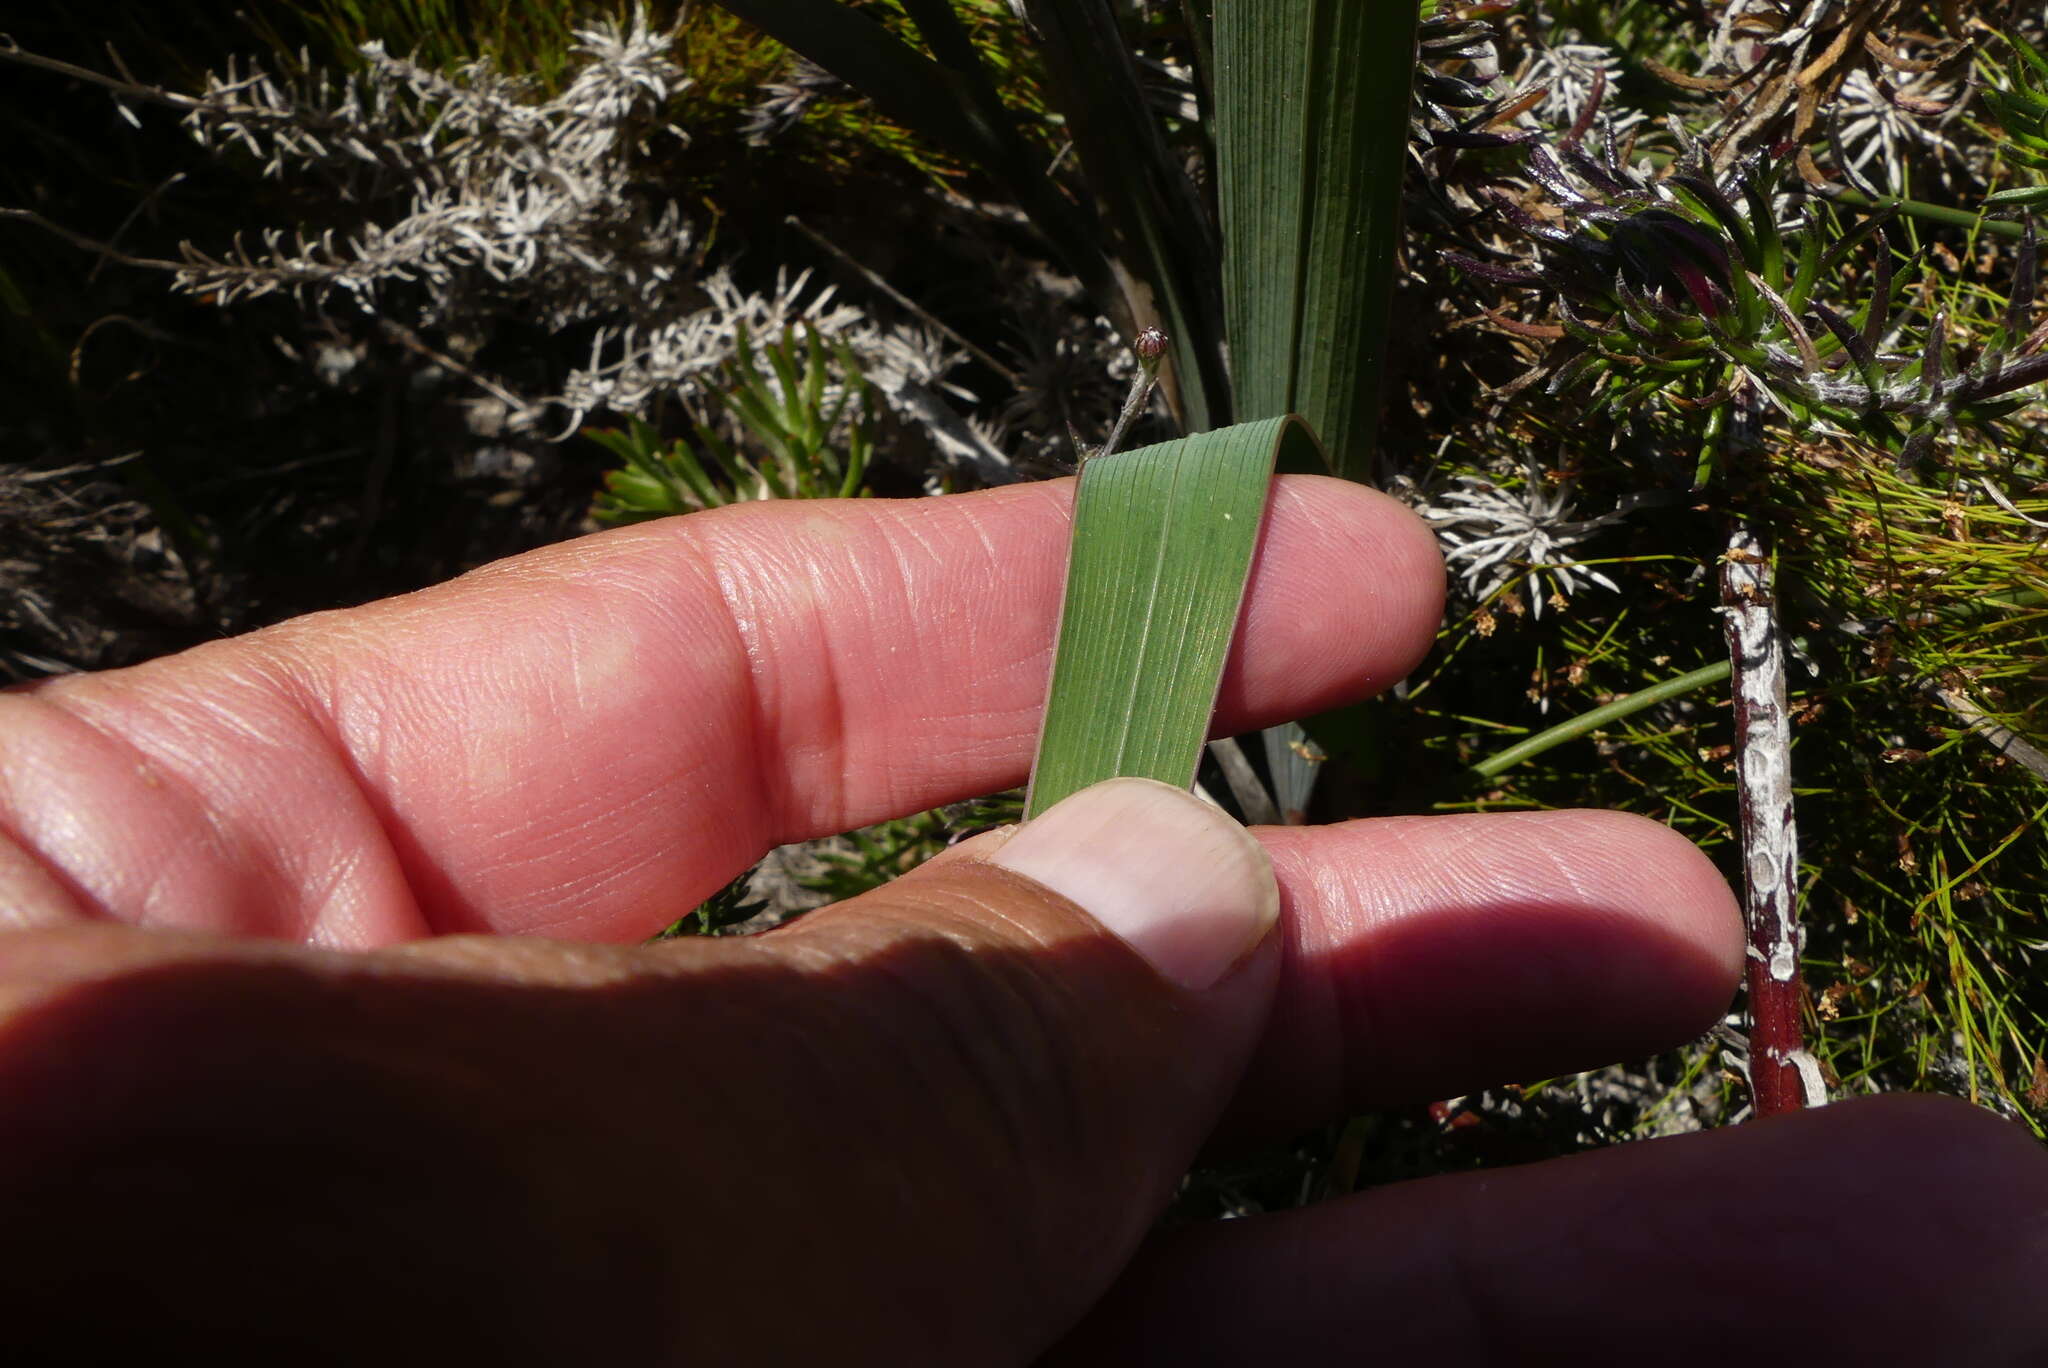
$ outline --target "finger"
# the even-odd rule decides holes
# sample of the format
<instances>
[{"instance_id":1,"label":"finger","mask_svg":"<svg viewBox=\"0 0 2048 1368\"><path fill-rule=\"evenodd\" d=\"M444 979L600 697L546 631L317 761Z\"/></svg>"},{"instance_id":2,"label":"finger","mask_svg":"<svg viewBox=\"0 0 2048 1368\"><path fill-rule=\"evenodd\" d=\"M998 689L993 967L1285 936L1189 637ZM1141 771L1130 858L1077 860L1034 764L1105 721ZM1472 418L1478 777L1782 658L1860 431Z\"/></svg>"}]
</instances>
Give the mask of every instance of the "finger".
<instances>
[{"instance_id":1,"label":"finger","mask_svg":"<svg viewBox=\"0 0 2048 1368\"><path fill-rule=\"evenodd\" d=\"M1358 1360L1463 1365L1570 1363L1839 1363L2016 1365L2048 1362L2048 1315L2039 1296L2041 1268L2048 1267L2048 1156L2019 1128L1949 1099L1895 1097L1847 1104L1713 1133L1646 1142L1538 1165L1403 1184L1302 1211L1200 1227L1160 1242L1051 1361L1064 1364L1320 1364Z\"/></svg>"},{"instance_id":2,"label":"finger","mask_svg":"<svg viewBox=\"0 0 2048 1368\"><path fill-rule=\"evenodd\" d=\"M1025 774L1046 685L1073 486L1061 482L937 500L761 504L645 525L526 555L420 594L296 623L129 672L57 681L0 700L0 825L65 876L85 905L110 916L374 944L439 930L484 929L607 938L640 936L672 919L770 847L1016 784ZM1228 731L1328 706L1397 679L1427 647L1439 612L1442 572L1432 536L1398 502L1346 482L1280 480L1218 712Z\"/></svg>"},{"instance_id":3,"label":"finger","mask_svg":"<svg viewBox=\"0 0 2048 1368\"><path fill-rule=\"evenodd\" d=\"M1658 823L1614 811L1562 811L1374 819L1321 828L1261 828L1283 890L1284 986L1233 1113L1233 1128L1285 1134L1361 1106L1457 1095L1478 1086L1571 1072L1666 1049L1706 1031L1724 1011L1740 976L1744 941L1739 912L1725 881L1695 845Z\"/></svg>"},{"instance_id":4,"label":"finger","mask_svg":"<svg viewBox=\"0 0 2048 1368\"><path fill-rule=\"evenodd\" d=\"M1274 988L1276 892L1265 856L1244 830L1188 793L1130 779L1087 790L1030 824L771 936L628 949L451 937L366 956L88 928L0 940L0 1114L0 1302L11 1350L61 1345L65 1362L120 1362L131 1349L174 1362L186 1348L245 1362L320 1325L322 1356L334 1362L471 1362L1025 1363L1071 1323L1119 1270L1170 1193L1240 1071ZM734 1278L705 1299L707 1269L774 1271ZM106 1296L109 1263L136 1274Z\"/></svg>"}]
</instances>

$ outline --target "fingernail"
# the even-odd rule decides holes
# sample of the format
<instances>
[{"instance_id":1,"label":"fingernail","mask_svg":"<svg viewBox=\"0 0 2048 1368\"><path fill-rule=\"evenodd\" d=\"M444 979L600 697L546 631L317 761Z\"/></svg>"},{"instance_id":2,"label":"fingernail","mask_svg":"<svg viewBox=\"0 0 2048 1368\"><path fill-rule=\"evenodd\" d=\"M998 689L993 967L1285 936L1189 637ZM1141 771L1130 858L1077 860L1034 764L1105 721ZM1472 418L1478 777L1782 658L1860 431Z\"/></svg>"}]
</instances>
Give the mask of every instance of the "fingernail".
<instances>
[{"instance_id":1,"label":"fingernail","mask_svg":"<svg viewBox=\"0 0 2048 1368\"><path fill-rule=\"evenodd\" d=\"M989 862L1029 878L1068 898L1137 950L1163 975L1187 988L1201 991L1216 983L1263 939L1278 917L1278 888L1265 850L1231 817L1185 791L1153 780L1126 778L1106 781L1065 799L1028 823L988 857Z\"/></svg>"}]
</instances>

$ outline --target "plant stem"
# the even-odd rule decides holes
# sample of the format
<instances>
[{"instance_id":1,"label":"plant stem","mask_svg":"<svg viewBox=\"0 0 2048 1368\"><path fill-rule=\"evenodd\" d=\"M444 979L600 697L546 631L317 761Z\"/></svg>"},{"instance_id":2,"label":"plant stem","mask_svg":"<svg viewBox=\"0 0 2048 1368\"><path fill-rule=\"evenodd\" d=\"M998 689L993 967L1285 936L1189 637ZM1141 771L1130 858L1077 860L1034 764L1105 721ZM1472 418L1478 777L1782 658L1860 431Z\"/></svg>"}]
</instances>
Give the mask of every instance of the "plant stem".
<instances>
[{"instance_id":1,"label":"plant stem","mask_svg":"<svg viewBox=\"0 0 2048 1368\"><path fill-rule=\"evenodd\" d=\"M1793 807L1784 647L1776 619L1769 555L1758 531L1745 521L1734 530L1722 560L1721 596L1733 678L1739 831L1748 944L1746 974L1750 1028L1748 1068L1754 1114L1761 1117L1826 1103L1817 1062L1803 1044L1800 954L1804 939L1797 917L1797 843Z\"/></svg>"},{"instance_id":2,"label":"plant stem","mask_svg":"<svg viewBox=\"0 0 2048 1368\"><path fill-rule=\"evenodd\" d=\"M1923 220L1987 232L2007 238L2018 239L2024 236L2024 225L2014 221L1990 218L1972 211L1892 196L1871 196L1852 189L1837 187L1822 192L1829 200L1854 207L1879 210L1890 209Z\"/></svg>"},{"instance_id":3,"label":"plant stem","mask_svg":"<svg viewBox=\"0 0 2048 1368\"><path fill-rule=\"evenodd\" d=\"M1101 447L1091 454L1089 459L1113 454L1131 425L1146 406L1156 383L1160 360L1168 343L1166 336L1156 328L1147 328L1141 332L1134 349L1137 355L1139 367L1120 414Z\"/></svg>"},{"instance_id":4,"label":"plant stem","mask_svg":"<svg viewBox=\"0 0 2048 1368\"><path fill-rule=\"evenodd\" d=\"M967 351L1014 386L1022 385L1023 380L1019 373L957 331L896 288L875 271L800 220L795 214L785 215L784 224L797 230L867 280L869 284Z\"/></svg>"},{"instance_id":5,"label":"plant stem","mask_svg":"<svg viewBox=\"0 0 2048 1368\"><path fill-rule=\"evenodd\" d=\"M1667 680L1567 720L1472 765L1472 773L1489 779L1546 751L1655 704L1727 678L1731 668L1729 661L1721 661Z\"/></svg>"}]
</instances>

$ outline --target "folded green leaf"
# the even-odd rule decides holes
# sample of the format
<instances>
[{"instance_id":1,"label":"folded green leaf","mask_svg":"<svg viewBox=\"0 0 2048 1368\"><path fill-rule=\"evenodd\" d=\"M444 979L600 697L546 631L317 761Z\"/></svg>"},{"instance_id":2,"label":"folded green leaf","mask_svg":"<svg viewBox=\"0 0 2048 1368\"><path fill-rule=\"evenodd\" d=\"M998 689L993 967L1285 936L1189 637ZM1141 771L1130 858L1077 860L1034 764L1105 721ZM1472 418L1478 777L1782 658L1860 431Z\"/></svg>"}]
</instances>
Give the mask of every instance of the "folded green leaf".
<instances>
[{"instance_id":1,"label":"folded green leaf","mask_svg":"<svg viewBox=\"0 0 2048 1368\"><path fill-rule=\"evenodd\" d=\"M1285 449L1289 464L1321 462L1315 438L1301 419L1283 415L1089 461L1078 490L1059 643L1026 813L1033 816L1068 795L1106 778L1139 775L1185 787L1192 783L1241 607L1275 464Z\"/></svg>"}]
</instances>

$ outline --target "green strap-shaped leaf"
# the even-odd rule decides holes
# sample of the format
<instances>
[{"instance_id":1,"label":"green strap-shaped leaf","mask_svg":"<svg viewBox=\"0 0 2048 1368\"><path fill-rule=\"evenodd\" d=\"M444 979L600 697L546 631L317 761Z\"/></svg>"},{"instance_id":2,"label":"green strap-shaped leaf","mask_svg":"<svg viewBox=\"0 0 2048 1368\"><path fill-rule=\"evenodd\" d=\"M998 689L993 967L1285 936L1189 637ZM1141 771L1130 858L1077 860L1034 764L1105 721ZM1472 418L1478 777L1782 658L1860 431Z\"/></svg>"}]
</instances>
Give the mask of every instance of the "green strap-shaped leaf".
<instances>
[{"instance_id":1,"label":"green strap-shaped leaf","mask_svg":"<svg viewBox=\"0 0 2048 1368\"><path fill-rule=\"evenodd\" d=\"M1108 777L1137 776L1190 786L1210 722L1259 535L1272 474L1285 447L1290 462L1321 462L1314 437L1301 419L1287 416L1238 425L1087 462L1080 479L1057 652L1026 813L1033 816L1068 795Z\"/></svg>"},{"instance_id":2,"label":"green strap-shaped leaf","mask_svg":"<svg viewBox=\"0 0 2048 1368\"><path fill-rule=\"evenodd\" d=\"M1418 18L1417 0L1214 0L1213 43L1218 179L1235 414L1242 418L1290 412L1302 414L1322 437L1334 474L1367 478L1378 419Z\"/></svg>"}]
</instances>

